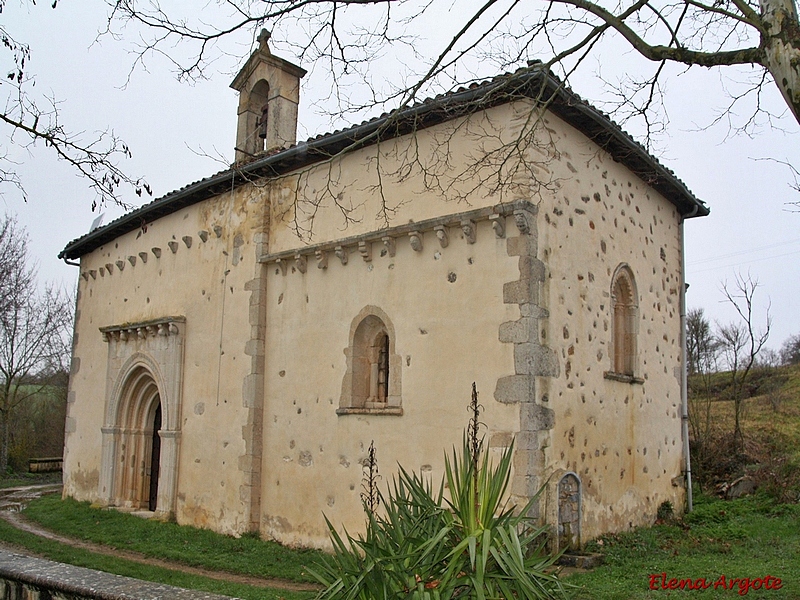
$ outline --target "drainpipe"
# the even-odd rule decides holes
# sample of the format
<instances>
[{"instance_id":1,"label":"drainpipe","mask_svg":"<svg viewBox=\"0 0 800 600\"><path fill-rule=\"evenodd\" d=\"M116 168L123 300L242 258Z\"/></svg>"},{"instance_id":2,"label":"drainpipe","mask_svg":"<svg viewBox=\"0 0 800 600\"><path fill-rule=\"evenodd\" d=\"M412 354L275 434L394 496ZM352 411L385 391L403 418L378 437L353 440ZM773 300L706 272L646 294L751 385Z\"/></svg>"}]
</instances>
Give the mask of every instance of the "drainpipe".
<instances>
[{"instance_id":1,"label":"drainpipe","mask_svg":"<svg viewBox=\"0 0 800 600\"><path fill-rule=\"evenodd\" d=\"M699 206L695 205L691 213L682 217L680 224L681 248L681 277L680 300L680 332L681 354L681 409L683 453L684 453L687 496L687 512L692 512L693 506L691 468L689 440L688 391L687 337L686 332L686 290L688 286L685 281L685 237L684 224L686 219L695 216L699 210Z\"/></svg>"}]
</instances>

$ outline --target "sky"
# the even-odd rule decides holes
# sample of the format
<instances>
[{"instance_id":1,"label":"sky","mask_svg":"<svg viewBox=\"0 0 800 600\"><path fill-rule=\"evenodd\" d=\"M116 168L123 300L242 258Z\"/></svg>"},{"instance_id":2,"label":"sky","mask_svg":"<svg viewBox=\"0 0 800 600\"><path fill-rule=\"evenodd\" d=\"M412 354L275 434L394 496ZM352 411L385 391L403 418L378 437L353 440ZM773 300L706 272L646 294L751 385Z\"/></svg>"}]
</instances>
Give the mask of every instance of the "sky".
<instances>
[{"instance_id":1,"label":"sky","mask_svg":"<svg viewBox=\"0 0 800 600\"><path fill-rule=\"evenodd\" d=\"M121 39L97 35L106 25L107 6L99 0L61 1L54 11L47 2L31 6L23 0L5 8L0 24L32 48L29 72L35 77L37 93L57 98L62 122L73 132L84 132L87 138L97 131L111 129L129 145L134 157L120 164L129 174L144 177L154 190L153 198L138 198L127 189L122 199L136 206L221 170L233 159L237 96L228 86L249 52L247 37L234 41L208 71L208 79L191 84L178 81L164 57L150 56L145 67L134 67L136 56L130 52L137 32L125 30ZM725 122L706 128L726 103L723 87L733 85L713 70L694 69L685 74L674 68L664 104L669 117L668 134L659 139L656 156L711 207L711 216L686 222L687 306L702 308L711 320L726 323L737 317L720 290L725 282L733 284L737 274L757 279L755 323L763 328L768 310L773 322L768 346L777 350L787 337L800 331L800 212L792 212L790 203L800 201L800 192L791 189L792 173L781 161L800 166L800 127L789 117L776 122L780 129L763 128L751 136L733 135ZM100 211L106 223L124 213L119 207L106 206L92 213L93 191L42 144L25 150L3 140L10 159L15 160L29 199L25 202L12 186L0 187L0 210L16 215L31 237L31 252L38 262L39 279L74 289L78 268L66 265L56 257L68 242L85 234ZM330 119L318 114L319 106L329 106L325 71L312 65L301 64L311 72L302 82L299 139L332 130ZM596 67L607 79L626 69L626 48L621 48L610 61L598 56ZM591 103L605 93L595 79L571 79L573 89ZM436 18L434 32L417 47L423 52L440 41L444 20ZM782 111L782 104L777 90L770 87L761 101ZM300 62L285 46L273 51L292 62Z\"/></svg>"}]
</instances>

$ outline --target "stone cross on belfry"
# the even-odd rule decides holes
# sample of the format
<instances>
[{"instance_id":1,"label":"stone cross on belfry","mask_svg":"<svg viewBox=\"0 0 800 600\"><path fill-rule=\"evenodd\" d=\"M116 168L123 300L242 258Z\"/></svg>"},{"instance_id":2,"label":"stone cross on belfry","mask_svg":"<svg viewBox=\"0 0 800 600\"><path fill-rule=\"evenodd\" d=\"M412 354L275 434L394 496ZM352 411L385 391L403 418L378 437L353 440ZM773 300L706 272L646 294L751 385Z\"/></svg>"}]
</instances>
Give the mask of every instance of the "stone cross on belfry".
<instances>
[{"instance_id":1,"label":"stone cross on belfry","mask_svg":"<svg viewBox=\"0 0 800 600\"><path fill-rule=\"evenodd\" d=\"M268 53L270 52L268 44L268 40L271 38L271 33L266 29L262 29L259 35L258 34L257 40L259 43L259 48L266 51Z\"/></svg>"}]
</instances>

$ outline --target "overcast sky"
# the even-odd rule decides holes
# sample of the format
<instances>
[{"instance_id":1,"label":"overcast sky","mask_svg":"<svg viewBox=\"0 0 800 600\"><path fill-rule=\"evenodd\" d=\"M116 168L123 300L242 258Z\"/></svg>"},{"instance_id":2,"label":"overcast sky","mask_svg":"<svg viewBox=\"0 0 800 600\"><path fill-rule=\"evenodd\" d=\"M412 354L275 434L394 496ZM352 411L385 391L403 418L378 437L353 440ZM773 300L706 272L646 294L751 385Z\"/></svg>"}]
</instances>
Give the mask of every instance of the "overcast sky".
<instances>
[{"instance_id":1,"label":"overcast sky","mask_svg":"<svg viewBox=\"0 0 800 600\"><path fill-rule=\"evenodd\" d=\"M760 324L769 302L774 325L769 346L777 349L789 335L800 332L800 212L790 213L788 203L800 201L800 193L791 189L792 175L780 162L757 160L768 158L800 164L800 133L792 118L781 120L782 130L766 130L752 137L731 136L725 123L699 132L725 104L717 71L695 70L670 80L667 98L669 136L662 139L657 157L712 208L710 217L687 221L687 271L689 307L703 307L710 318L725 322L735 318L731 308L722 302L721 282L732 282L736 273L749 274L760 281L757 301ZM192 85L177 82L165 61L152 58L146 70L136 69L127 81L134 58L128 51L130 40L116 41L107 37L95 43L96 33L105 26L106 5L98 0L62 0L55 11L46 3L35 6L6 5L1 21L17 39L28 42L33 50L28 72L36 77L36 91L59 99L61 119L71 131L91 132L111 128L130 145L135 157L121 164L129 174L145 176L157 197L225 168L203 154L222 154L228 162L232 159L236 124L236 94L228 86L241 61L225 55L210 70L211 79ZM17 160L29 200L23 204L19 193L7 185L0 202L6 212L16 214L30 235L41 278L73 288L78 270L59 261L56 254L70 241L86 233L97 214L90 211L94 193L43 145L26 152L7 145L11 157ZM304 81L301 98L300 138L327 131L330 123L309 108L325 96L324 74L315 69ZM601 93L595 82L572 79L572 88L591 103ZM781 110L779 94L770 87L764 101ZM104 206L106 223L122 214L120 208ZM124 200L137 205L146 201L127 191ZM297 63L297 58L279 50L275 53Z\"/></svg>"}]
</instances>

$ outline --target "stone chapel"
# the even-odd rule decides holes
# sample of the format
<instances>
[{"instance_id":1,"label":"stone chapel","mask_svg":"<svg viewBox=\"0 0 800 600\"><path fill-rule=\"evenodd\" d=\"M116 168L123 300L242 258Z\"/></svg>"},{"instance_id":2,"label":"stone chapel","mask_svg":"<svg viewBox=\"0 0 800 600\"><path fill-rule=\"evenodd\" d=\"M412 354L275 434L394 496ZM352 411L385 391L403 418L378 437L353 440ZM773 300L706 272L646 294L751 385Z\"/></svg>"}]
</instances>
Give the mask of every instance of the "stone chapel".
<instances>
[{"instance_id":1,"label":"stone chapel","mask_svg":"<svg viewBox=\"0 0 800 600\"><path fill-rule=\"evenodd\" d=\"M352 127L297 143L296 130L302 68L272 54L266 34L231 85L239 92L236 160L229 169L183 187L69 243L59 255L80 265L64 456L64 495L236 535L251 531L287 544L325 547L329 540L323 515L353 532L363 525L361 499L362 465L371 441L375 443L384 485L398 463L440 481L445 453L461 443L472 381L477 383L490 453L515 441L511 501L522 504L544 486L537 514L577 546L597 535L651 522L664 500L680 508L685 495L681 379L682 360L683 221L710 212L677 177L609 119L537 64L412 105Z\"/></svg>"}]
</instances>

